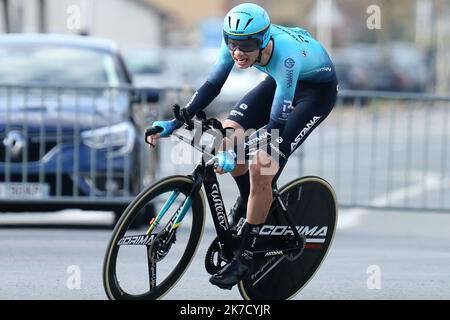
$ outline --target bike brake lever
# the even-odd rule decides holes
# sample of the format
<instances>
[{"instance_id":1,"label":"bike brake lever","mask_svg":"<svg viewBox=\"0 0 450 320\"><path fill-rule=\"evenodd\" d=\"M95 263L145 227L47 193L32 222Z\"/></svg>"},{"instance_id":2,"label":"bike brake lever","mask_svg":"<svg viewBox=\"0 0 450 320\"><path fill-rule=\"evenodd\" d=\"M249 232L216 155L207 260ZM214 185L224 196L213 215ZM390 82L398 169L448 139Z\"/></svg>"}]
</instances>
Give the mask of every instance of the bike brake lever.
<instances>
[{"instance_id":1,"label":"bike brake lever","mask_svg":"<svg viewBox=\"0 0 450 320\"><path fill-rule=\"evenodd\" d=\"M194 128L194 124L191 118L190 117L188 112L186 108L182 108L184 109L181 109L181 115L184 121L187 125L189 130L192 130Z\"/></svg>"},{"instance_id":2,"label":"bike brake lever","mask_svg":"<svg viewBox=\"0 0 450 320\"><path fill-rule=\"evenodd\" d=\"M181 122L184 123L184 121L180 112L181 107L177 104L176 104L174 105L173 106L173 112L175 119L176 119Z\"/></svg>"}]
</instances>

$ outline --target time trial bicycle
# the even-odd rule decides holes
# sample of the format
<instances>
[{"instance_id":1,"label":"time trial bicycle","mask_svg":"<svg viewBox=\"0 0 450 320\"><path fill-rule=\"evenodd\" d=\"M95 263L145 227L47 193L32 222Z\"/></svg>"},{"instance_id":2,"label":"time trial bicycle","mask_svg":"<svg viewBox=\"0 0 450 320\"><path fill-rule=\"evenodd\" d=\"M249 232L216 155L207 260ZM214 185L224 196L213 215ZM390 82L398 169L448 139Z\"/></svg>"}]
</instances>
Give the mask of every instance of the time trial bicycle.
<instances>
[{"instance_id":1,"label":"time trial bicycle","mask_svg":"<svg viewBox=\"0 0 450 320\"><path fill-rule=\"evenodd\" d=\"M183 129L190 131L200 127L203 132L215 132L213 142L206 145L175 130L172 134L201 152L203 156L191 174L169 176L150 185L132 201L116 224L107 248L103 266L103 281L105 291L109 299L159 299L172 289L187 269L195 254L203 232L205 219L205 196L201 188L203 185L217 236L210 245L205 256L205 267L208 273L214 274L230 261L239 246L241 238L240 232L244 223L243 218L236 227L230 227L214 167L215 144L225 136L226 131L217 119L206 119L204 114L197 114L197 118L190 119L185 109L175 106L174 115L183 125ZM244 299L289 299L298 293L316 273L330 248L336 230L337 216L337 204L334 190L328 182L318 176L306 176L294 180L279 188L273 182L273 202L264 225L261 229L253 258L253 266L245 278L238 283L239 292ZM161 131L160 127L151 127L146 130L146 137ZM148 220L147 226L139 228L135 221ZM245 154L249 153L250 146L246 146Z\"/></svg>"}]
</instances>

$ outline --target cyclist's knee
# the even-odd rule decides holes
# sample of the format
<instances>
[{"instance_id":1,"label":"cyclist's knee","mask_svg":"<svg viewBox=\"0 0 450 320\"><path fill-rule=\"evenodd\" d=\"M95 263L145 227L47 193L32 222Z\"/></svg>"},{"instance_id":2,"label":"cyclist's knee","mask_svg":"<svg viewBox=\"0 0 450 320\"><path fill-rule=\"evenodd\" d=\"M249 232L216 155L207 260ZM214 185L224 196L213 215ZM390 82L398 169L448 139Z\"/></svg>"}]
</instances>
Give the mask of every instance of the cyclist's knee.
<instances>
[{"instance_id":1,"label":"cyclist's knee","mask_svg":"<svg viewBox=\"0 0 450 320\"><path fill-rule=\"evenodd\" d=\"M275 176L278 171L279 167L278 163L272 157L262 150L258 150L253 158L249 168L252 178L257 179L270 180Z\"/></svg>"},{"instance_id":2,"label":"cyclist's knee","mask_svg":"<svg viewBox=\"0 0 450 320\"><path fill-rule=\"evenodd\" d=\"M227 120L224 121L223 126L225 128L233 128L234 130L233 134L231 136L235 137L235 143L242 142L244 141L245 133L245 131L243 127L238 123L232 120L227 119Z\"/></svg>"},{"instance_id":3,"label":"cyclist's knee","mask_svg":"<svg viewBox=\"0 0 450 320\"><path fill-rule=\"evenodd\" d=\"M223 123L223 127L225 128L230 127L236 130L240 130L244 131L244 129L238 122L228 119L226 119Z\"/></svg>"},{"instance_id":4,"label":"cyclist's knee","mask_svg":"<svg viewBox=\"0 0 450 320\"><path fill-rule=\"evenodd\" d=\"M230 128L230 127L234 129L234 131L231 135L227 133L227 137L223 139L222 145L222 149L233 149L235 145L237 145L242 144L245 140L245 132L243 127L238 123L232 120L228 119L224 121L223 126L225 128Z\"/></svg>"}]
</instances>

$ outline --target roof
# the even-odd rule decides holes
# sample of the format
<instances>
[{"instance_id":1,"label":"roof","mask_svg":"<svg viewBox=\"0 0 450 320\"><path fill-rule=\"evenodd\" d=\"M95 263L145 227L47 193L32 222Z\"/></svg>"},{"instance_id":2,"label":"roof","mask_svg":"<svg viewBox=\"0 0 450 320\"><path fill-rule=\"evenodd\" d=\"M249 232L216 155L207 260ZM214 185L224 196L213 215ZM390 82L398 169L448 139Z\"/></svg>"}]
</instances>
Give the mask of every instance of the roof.
<instances>
[{"instance_id":1,"label":"roof","mask_svg":"<svg viewBox=\"0 0 450 320\"><path fill-rule=\"evenodd\" d=\"M117 47L114 41L107 39L97 38L86 36L56 34L22 33L20 34L0 34L0 46L9 44L20 45L31 45L35 44L42 45L42 44L49 45L57 45L91 49L102 51L113 52L117 51Z\"/></svg>"}]
</instances>

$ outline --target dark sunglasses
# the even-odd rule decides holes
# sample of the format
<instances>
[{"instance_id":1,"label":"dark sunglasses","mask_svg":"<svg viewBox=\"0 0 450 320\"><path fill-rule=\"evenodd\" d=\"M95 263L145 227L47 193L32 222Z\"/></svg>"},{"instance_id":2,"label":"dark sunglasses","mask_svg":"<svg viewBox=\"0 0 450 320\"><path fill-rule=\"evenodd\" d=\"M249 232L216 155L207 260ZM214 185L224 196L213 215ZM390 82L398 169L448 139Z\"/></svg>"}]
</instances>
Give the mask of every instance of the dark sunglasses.
<instances>
[{"instance_id":1,"label":"dark sunglasses","mask_svg":"<svg viewBox=\"0 0 450 320\"><path fill-rule=\"evenodd\" d=\"M258 39L253 38L242 40L237 40L228 38L230 37L225 37L225 42L230 51L234 51L238 49L243 52L250 52L254 51L259 50L260 46L260 43Z\"/></svg>"}]
</instances>

